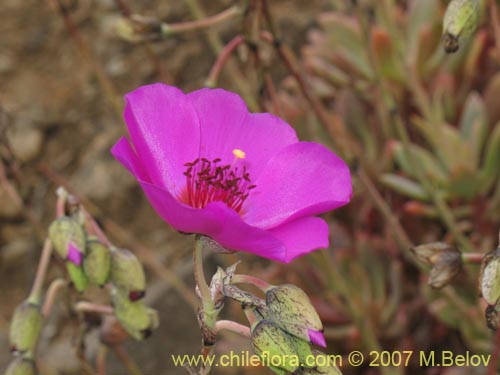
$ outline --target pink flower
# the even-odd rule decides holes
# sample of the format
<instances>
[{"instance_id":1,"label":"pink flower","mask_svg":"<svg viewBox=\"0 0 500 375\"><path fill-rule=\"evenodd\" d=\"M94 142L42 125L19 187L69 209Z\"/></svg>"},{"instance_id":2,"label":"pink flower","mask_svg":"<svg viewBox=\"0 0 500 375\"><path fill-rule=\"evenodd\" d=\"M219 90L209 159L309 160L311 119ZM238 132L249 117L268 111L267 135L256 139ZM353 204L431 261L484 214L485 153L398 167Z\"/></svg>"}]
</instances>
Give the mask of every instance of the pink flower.
<instances>
[{"instance_id":1,"label":"pink flower","mask_svg":"<svg viewBox=\"0 0 500 375\"><path fill-rule=\"evenodd\" d=\"M202 89L186 95L177 88L159 83L141 87L126 95L125 117L132 144L124 136L113 146L112 153L136 178L156 211L166 222L179 231L209 236L227 249L247 252L278 261L286 262L316 249L328 247L328 227L326 221L314 216L349 203L352 190L350 173L346 163L321 144L298 141L295 131L278 117L265 113L249 113L243 100L235 94L219 89Z\"/></svg>"}]
</instances>

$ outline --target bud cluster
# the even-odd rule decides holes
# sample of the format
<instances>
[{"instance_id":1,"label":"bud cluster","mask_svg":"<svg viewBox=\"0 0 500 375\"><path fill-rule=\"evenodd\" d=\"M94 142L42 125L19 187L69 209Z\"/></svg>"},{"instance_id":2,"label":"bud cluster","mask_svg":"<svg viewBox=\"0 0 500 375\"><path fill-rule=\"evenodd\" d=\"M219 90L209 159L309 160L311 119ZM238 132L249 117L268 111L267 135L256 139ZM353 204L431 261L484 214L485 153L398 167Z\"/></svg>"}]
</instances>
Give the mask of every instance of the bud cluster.
<instances>
[{"instance_id":1,"label":"bud cluster","mask_svg":"<svg viewBox=\"0 0 500 375\"><path fill-rule=\"evenodd\" d=\"M316 355L310 344L314 344L326 347L326 343L323 334L323 325L309 298L303 290L294 285L287 284L278 286L270 286L265 293L265 307L246 305L247 315L251 315L254 319L251 329L251 339L253 348L267 366L277 374L284 374L288 373L299 374L341 374L336 366L322 368L314 367L307 367L307 358ZM265 360L273 357L281 359L280 361L269 361Z\"/></svg>"},{"instance_id":2,"label":"bud cluster","mask_svg":"<svg viewBox=\"0 0 500 375\"><path fill-rule=\"evenodd\" d=\"M109 290L114 308L114 321L118 327L112 335L102 335L105 330L101 329L102 343L113 345L124 340L127 334L137 340L141 340L149 336L159 323L158 314L154 309L147 307L142 299L145 295L146 285L145 273L141 264L134 254L127 250L110 246L105 236L102 241L91 234L101 232L85 228L95 228L95 222L81 211L77 204L67 216L64 209L58 209L59 217L53 221L48 230L47 253L50 257L50 243L55 253L64 261L68 275L74 288L80 293L84 293L91 284ZM40 264L44 263L44 272L37 272L36 283L37 287L33 289L29 297L15 309L10 326L10 346L15 357L6 371L6 375L29 375L36 374L36 368L33 360L35 348L41 331L44 318L41 311L41 291L46 265L42 260ZM64 201L69 197L63 191L60 195ZM43 309L45 314L47 302L52 299L47 297ZM103 327L107 320L103 319Z\"/></svg>"},{"instance_id":3,"label":"bud cluster","mask_svg":"<svg viewBox=\"0 0 500 375\"><path fill-rule=\"evenodd\" d=\"M108 246L97 239L87 234L84 227L78 222L78 216L63 216L55 220L50 226L49 235L56 251L65 261L69 276L78 292L84 292L90 283L102 287L109 283L111 293L111 297L117 319L129 335L137 340L141 340L149 335L158 325L158 317L156 311L147 307L141 299L145 296L146 282L145 274L141 264L135 255L128 250Z\"/></svg>"}]
</instances>

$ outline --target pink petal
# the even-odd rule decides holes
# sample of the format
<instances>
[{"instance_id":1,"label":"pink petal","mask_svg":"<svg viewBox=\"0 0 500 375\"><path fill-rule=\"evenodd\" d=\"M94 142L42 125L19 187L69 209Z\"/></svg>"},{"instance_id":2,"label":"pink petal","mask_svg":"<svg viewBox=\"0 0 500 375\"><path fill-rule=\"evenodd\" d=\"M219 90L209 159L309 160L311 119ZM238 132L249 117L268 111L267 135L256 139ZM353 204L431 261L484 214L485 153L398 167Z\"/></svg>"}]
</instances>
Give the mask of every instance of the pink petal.
<instances>
[{"instance_id":1,"label":"pink petal","mask_svg":"<svg viewBox=\"0 0 500 375\"><path fill-rule=\"evenodd\" d=\"M220 202L212 202L202 209L195 209L176 200L168 191L148 183L139 181L150 202L160 216L173 227L181 232L203 234L210 237L227 249L242 251L255 254L262 257L284 261L286 251L283 244L268 231L250 226L243 222L237 213Z\"/></svg>"},{"instance_id":2,"label":"pink petal","mask_svg":"<svg viewBox=\"0 0 500 375\"><path fill-rule=\"evenodd\" d=\"M193 161L199 156L200 136L200 130L198 118L194 108L183 92L176 88L162 84L155 84L147 86L143 86L133 91L125 96L126 102L124 115L135 150L153 183L165 187L175 194L180 194L185 181L183 173L185 169L184 164Z\"/></svg>"},{"instance_id":3,"label":"pink petal","mask_svg":"<svg viewBox=\"0 0 500 375\"><path fill-rule=\"evenodd\" d=\"M234 160L233 149L239 149L245 152L246 156L244 160L240 162L245 164L250 172L251 178L256 179L262 169L270 158L284 147L298 141L294 129L289 125L276 116L265 113L250 114L243 100L236 94L220 89L202 89L188 94L199 116L201 129L201 144L200 155L212 160L220 157L225 164L231 164Z\"/></svg>"},{"instance_id":4,"label":"pink petal","mask_svg":"<svg viewBox=\"0 0 500 375\"><path fill-rule=\"evenodd\" d=\"M71 242L69 242L68 247L68 253L66 259L71 262L78 266L82 263L83 255L79 249Z\"/></svg>"},{"instance_id":5,"label":"pink petal","mask_svg":"<svg viewBox=\"0 0 500 375\"><path fill-rule=\"evenodd\" d=\"M311 342L315 344L325 348L327 347L325 339L323 333L319 331L310 330L308 331L309 337Z\"/></svg>"},{"instance_id":6,"label":"pink petal","mask_svg":"<svg viewBox=\"0 0 500 375\"><path fill-rule=\"evenodd\" d=\"M275 237L283 243L286 248L286 256L280 261L287 263L300 256L318 249L328 248L329 244L328 224L323 220L316 217L305 217L279 226L269 230Z\"/></svg>"},{"instance_id":7,"label":"pink petal","mask_svg":"<svg viewBox=\"0 0 500 375\"><path fill-rule=\"evenodd\" d=\"M270 160L255 183L257 187L252 192L243 206L243 220L249 224L261 228L272 228L297 218L316 215L344 205L349 202L352 192L350 173L345 162L324 146L319 144L308 142L300 142L288 146L283 149Z\"/></svg>"}]
</instances>

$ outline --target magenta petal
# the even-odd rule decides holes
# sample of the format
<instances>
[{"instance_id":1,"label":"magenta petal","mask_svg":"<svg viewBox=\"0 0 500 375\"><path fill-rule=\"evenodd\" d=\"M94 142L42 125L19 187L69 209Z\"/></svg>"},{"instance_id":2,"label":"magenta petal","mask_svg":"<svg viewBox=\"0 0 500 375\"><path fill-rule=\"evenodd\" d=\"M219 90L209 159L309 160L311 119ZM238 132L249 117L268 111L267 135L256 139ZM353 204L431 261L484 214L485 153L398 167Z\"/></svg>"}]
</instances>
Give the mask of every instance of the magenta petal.
<instances>
[{"instance_id":1,"label":"magenta petal","mask_svg":"<svg viewBox=\"0 0 500 375\"><path fill-rule=\"evenodd\" d=\"M139 181L149 200L159 215L173 227L181 232L203 234L210 237L227 249L242 251L255 254L262 257L284 261L286 252L284 245L268 231L250 226L243 222L237 213L220 202L209 203L204 209L196 209L179 202L167 191L151 184Z\"/></svg>"},{"instance_id":2,"label":"magenta petal","mask_svg":"<svg viewBox=\"0 0 500 375\"><path fill-rule=\"evenodd\" d=\"M176 195L180 193L184 186L185 178L183 174L185 170L184 164L193 161L199 156L200 136L200 128L198 118L195 109L184 93L177 88L161 84L154 84L147 86L143 86L126 95L126 103L124 115L133 145L143 164L147 169L150 178L153 183L165 187Z\"/></svg>"},{"instance_id":3,"label":"magenta petal","mask_svg":"<svg viewBox=\"0 0 500 375\"><path fill-rule=\"evenodd\" d=\"M329 247L329 236L327 223L322 219L315 217L304 218L298 219L269 230L272 234L284 244L286 248L286 255L283 261L287 263L299 256L303 255L315 250Z\"/></svg>"},{"instance_id":4,"label":"magenta petal","mask_svg":"<svg viewBox=\"0 0 500 375\"><path fill-rule=\"evenodd\" d=\"M284 147L298 141L294 129L289 125L276 116L265 113L250 114L243 100L236 94L220 89L202 89L188 94L199 116L201 129L201 142L200 155L212 160L216 158L221 158L224 164L231 164L234 159L233 150L238 149L244 151L246 156L243 162L247 166L252 178L256 178L269 159Z\"/></svg>"},{"instance_id":5,"label":"magenta petal","mask_svg":"<svg viewBox=\"0 0 500 375\"><path fill-rule=\"evenodd\" d=\"M122 136L116 143L112 148L111 151L113 155L120 163L126 167L128 171L138 179L145 181L151 181L145 169L126 138Z\"/></svg>"},{"instance_id":6,"label":"magenta petal","mask_svg":"<svg viewBox=\"0 0 500 375\"><path fill-rule=\"evenodd\" d=\"M325 348L327 347L325 339L323 333L319 331L309 330L308 331L309 337L311 342L315 344Z\"/></svg>"},{"instance_id":7,"label":"magenta petal","mask_svg":"<svg viewBox=\"0 0 500 375\"><path fill-rule=\"evenodd\" d=\"M82 263L83 255L77 247L71 242L69 242L68 247L68 253L66 259L71 262L78 266Z\"/></svg>"},{"instance_id":8,"label":"magenta petal","mask_svg":"<svg viewBox=\"0 0 500 375\"><path fill-rule=\"evenodd\" d=\"M300 142L288 146L283 149L270 160L255 183L257 187L248 198L243 207L243 220L251 225L266 229L274 227L297 218L316 215L336 208L349 202L352 192L350 173L345 162L324 146L319 144L308 142Z\"/></svg>"}]
</instances>

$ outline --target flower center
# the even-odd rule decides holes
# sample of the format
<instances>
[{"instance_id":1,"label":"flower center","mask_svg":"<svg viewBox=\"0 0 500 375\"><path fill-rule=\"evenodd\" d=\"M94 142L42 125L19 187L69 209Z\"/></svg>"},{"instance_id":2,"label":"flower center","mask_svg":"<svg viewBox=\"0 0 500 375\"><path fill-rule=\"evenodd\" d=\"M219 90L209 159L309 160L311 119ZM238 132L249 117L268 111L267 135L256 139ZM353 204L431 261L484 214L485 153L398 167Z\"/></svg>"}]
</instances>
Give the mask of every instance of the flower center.
<instances>
[{"instance_id":1,"label":"flower center","mask_svg":"<svg viewBox=\"0 0 500 375\"><path fill-rule=\"evenodd\" d=\"M245 152L236 148L233 152L235 159L232 164L221 165L221 158L210 160L203 158L198 158L192 162L184 164L186 168L184 174L186 177L186 188L181 197L185 203L195 208L204 208L208 203L219 201L224 203L229 207L238 212L240 211L251 190L257 187L251 181L250 176L245 166L238 168L237 164L238 160L245 158Z\"/></svg>"}]
</instances>

